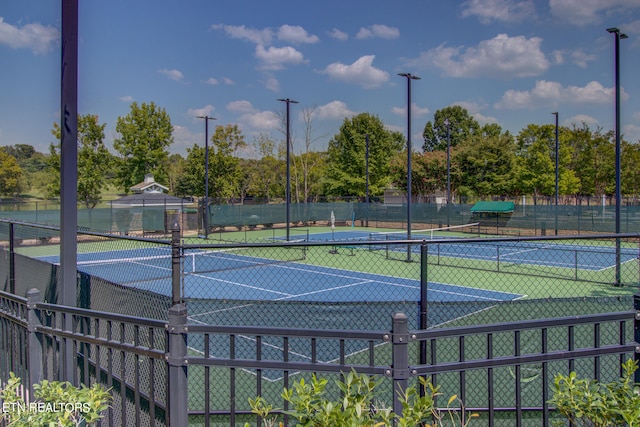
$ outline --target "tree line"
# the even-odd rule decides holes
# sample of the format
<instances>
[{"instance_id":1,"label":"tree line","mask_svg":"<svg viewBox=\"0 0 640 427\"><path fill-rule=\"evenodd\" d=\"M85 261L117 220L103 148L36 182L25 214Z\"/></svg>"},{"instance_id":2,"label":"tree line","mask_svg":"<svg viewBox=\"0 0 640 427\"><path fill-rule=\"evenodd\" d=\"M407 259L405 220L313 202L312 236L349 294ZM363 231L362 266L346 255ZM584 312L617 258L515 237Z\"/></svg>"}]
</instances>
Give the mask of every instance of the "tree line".
<instances>
[{"instance_id":1,"label":"tree line","mask_svg":"<svg viewBox=\"0 0 640 427\"><path fill-rule=\"evenodd\" d=\"M450 190L451 197L530 196L553 196L556 188L556 151L559 194L563 196L593 196L612 195L615 191L615 133L598 128L592 129L585 123L559 127L557 151L555 124L530 124L515 135L494 124L481 125L461 106L452 106L436 111L433 118L424 125L422 150L412 153L412 195L424 198ZM78 115L78 198L88 209L96 206L108 185L126 194L149 173L175 195L202 197L205 193L205 148L197 143L187 149L186 157L169 151L173 141L171 119L164 109L152 104L133 102L128 115L117 119L113 153L105 145L104 123L100 123L97 115ZM335 135L329 138L326 151L315 151L310 148L317 139L313 127L313 108L303 109L304 134L301 142L292 141L290 164L292 201L300 203L327 197L379 197L389 188L406 190L408 168L405 138L400 132L389 130L378 116L362 113L345 119ZM281 201L285 197L286 177L286 143L265 133L255 136L252 143L257 158L242 158L241 153L248 145L244 135L237 125L216 126L209 142L209 197L221 203L233 199L242 200L250 196L269 202ZM58 142L50 143L48 154L39 153L30 145L19 144L0 147L0 195L13 198L37 188L47 199L60 195L60 127L54 123L51 133ZM640 144L632 144L622 139L621 188L625 196L637 196L640 192Z\"/></svg>"}]
</instances>

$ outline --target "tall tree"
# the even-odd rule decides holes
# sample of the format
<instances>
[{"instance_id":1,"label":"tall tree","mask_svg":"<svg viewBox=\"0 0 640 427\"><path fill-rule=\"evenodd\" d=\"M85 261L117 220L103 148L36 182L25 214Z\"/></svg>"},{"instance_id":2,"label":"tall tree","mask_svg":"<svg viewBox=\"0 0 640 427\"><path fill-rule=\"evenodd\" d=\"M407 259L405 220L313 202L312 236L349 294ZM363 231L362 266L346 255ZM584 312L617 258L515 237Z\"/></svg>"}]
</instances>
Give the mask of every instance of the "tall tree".
<instances>
[{"instance_id":1,"label":"tall tree","mask_svg":"<svg viewBox=\"0 0 640 427\"><path fill-rule=\"evenodd\" d=\"M20 193L20 182L22 174L22 170L20 167L16 158L8 154L4 151L0 149L0 195L9 196L14 196Z\"/></svg>"},{"instance_id":2,"label":"tall tree","mask_svg":"<svg viewBox=\"0 0 640 427\"><path fill-rule=\"evenodd\" d=\"M166 169L169 153L168 148L173 142L171 119L164 109L158 107L152 102L148 104L144 103L139 105L134 101L130 107L130 113L126 116L117 118L116 130L119 134L120 138L115 139L113 145L119 156L119 167L117 173L117 183L127 193L131 186L143 181L146 174L152 173L156 181L165 184L169 181Z\"/></svg>"},{"instance_id":3,"label":"tall tree","mask_svg":"<svg viewBox=\"0 0 640 427\"><path fill-rule=\"evenodd\" d=\"M327 159L328 166L325 178L325 191L327 195L348 196L365 196L366 168L365 154L366 150L366 135L369 134L369 186L371 195L380 195L392 181L391 167L389 161L395 153L402 150L405 144L404 136L399 132L390 131L385 128L381 119L367 113L362 113L350 118L345 119L338 133L328 142Z\"/></svg>"},{"instance_id":4,"label":"tall tree","mask_svg":"<svg viewBox=\"0 0 640 427\"><path fill-rule=\"evenodd\" d=\"M470 116L466 109L458 105L453 105L436 111L434 115L434 122L430 121L426 123L423 133L424 144L423 145L423 151L445 151L447 147L447 122L448 120L449 140L450 147L455 147L473 135L479 134L481 129L477 120ZM487 133L495 133L496 130L494 126L490 126L485 129Z\"/></svg>"},{"instance_id":5,"label":"tall tree","mask_svg":"<svg viewBox=\"0 0 640 427\"><path fill-rule=\"evenodd\" d=\"M214 154L210 156L209 192L212 197L216 197L220 200L231 197L240 196L240 184L242 176L238 165L237 150L246 146L244 136L237 125L227 125L225 126L217 126L214 133L211 138L212 145L215 150Z\"/></svg>"},{"instance_id":6,"label":"tall tree","mask_svg":"<svg viewBox=\"0 0 640 427\"><path fill-rule=\"evenodd\" d=\"M98 115L78 115L78 167L77 186L78 200L83 202L88 209L94 208L100 200L102 191L106 184L106 177L113 164L113 157L104 144L104 130L107 124L98 124ZM50 144L50 157L49 162L52 172L51 180L48 190L49 195L57 197L60 193L60 155L59 144ZM59 141L61 134L59 124L54 122L52 133Z\"/></svg>"},{"instance_id":7,"label":"tall tree","mask_svg":"<svg viewBox=\"0 0 640 427\"><path fill-rule=\"evenodd\" d=\"M458 165L459 172L456 172L455 178L459 184L459 193L466 195L476 195L482 197L497 195L506 195L513 194L515 183L514 171L515 163L515 144L511 135L505 134L498 137L494 136L486 137L475 135L456 148L452 155L454 163Z\"/></svg>"}]
</instances>

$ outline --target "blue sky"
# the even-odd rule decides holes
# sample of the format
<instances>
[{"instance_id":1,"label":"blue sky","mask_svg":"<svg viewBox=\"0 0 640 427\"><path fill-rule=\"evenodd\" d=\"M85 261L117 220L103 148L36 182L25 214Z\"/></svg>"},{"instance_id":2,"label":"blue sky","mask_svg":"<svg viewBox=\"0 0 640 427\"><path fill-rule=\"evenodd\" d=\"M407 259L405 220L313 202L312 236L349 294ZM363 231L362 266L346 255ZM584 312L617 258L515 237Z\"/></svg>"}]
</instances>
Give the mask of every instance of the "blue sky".
<instances>
[{"instance_id":1,"label":"blue sky","mask_svg":"<svg viewBox=\"0 0 640 427\"><path fill-rule=\"evenodd\" d=\"M406 133L406 79L396 75L406 71L422 78L412 82L412 140L415 148L422 147L422 128L438 109L459 103L482 123L496 123L516 134L529 123L544 124L555 122L551 113L558 110L562 126L585 122L592 128L614 129L614 37L605 30L617 26L630 38L621 42L622 127L626 140L640 141L640 0L478 0L456 1L430 0L218 0L108 0L80 0L79 55L79 114L97 114L101 123L106 123L106 141L109 146L115 137L116 118L128 114L131 102L154 102L170 114L175 133L171 152L185 154L187 147L204 143L204 122L196 116L207 115L218 118L216 124L238 124L250 146L257 135L268 134L277 140L283 139L279 118L285 107L277 98L290 98L300 102L291 107L295 152L304 149L302 111L313 112L313 148L323 151L345 118L363 111L379 116L389 128ZM61 4L53 0L2 0L0 10L0 145L29 144L44 152L53 140L50 130L59 117Z\"/></svg>"}]
</instances>

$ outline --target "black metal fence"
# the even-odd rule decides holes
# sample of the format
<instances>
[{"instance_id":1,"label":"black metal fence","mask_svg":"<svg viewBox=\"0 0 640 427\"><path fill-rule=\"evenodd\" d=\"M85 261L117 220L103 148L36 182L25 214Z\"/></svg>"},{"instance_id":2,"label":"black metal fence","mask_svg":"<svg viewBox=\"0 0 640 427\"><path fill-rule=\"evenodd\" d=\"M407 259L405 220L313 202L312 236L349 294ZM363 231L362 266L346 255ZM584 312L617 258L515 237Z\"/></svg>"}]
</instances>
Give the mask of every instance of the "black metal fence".
<instances>
[{"instance_id":1,"label":"black metal fence","mask_svg":"<svg viewBox=\"0 0 640 427\"><path fill-rule=\"evenodd\" d=\"M235 243L181 240L177 229L172 241L127 238L88 232L79 233L77 307L62 307L56 303L60 290L58 229L30 224L0 222L0 281L4 290L0 303L0 376L6 379L11 370L32 384L42 378L59 379L64 349L73 348L74 380L86 384L100 382L111 389L115 400L102 425L257 425L247 400L261 394L283 410L287 406L280 396L282 389L314 373L336 380L351 369L381 378L377 399L399 410L396 389L415 383L417 376L428 376L447 395L457 394L467 407L481 415L472 425L547 425L554 413L547 405L553 375L571 371L608 382L619 378L621 360L640 357L640 318L638 234L539 238L455 239L426 241L271 242ZM617 242L621 249L620 265L615 265ZM329 390L338 399L338 388Z\"/></svg>"},{"instance_id":2,"label":"black metal fence","mask_svg":"<svg viewBox=\"0 0 640 427\"><path fill-rule=\"evenodd\" d=\"M480 415L473 425L548 425L554 413L547 403L553 374L574 371L601 381L612 381L620 375L620 364L628 357L640 358L640 296L636 296L633 310L611 313L523 322L410 331L406 315L398 312L391 317L389 329L364 331L201 325L188 324L188 311L183 304L174 305L168 312L167 322L41 303L39 291L33 290L26 299L0 292L0 370L3 378L15 371L31 385L43 379L58 379L57 368L65 342L71 340L76 366L74 382L88 385L99 382L111 389L114 400L101 425L113 426L134 425L138 426L237 425L257 422L247 403L248 398L261 395L287 410L286 402L278 401L281 389L312 374L337 379L351 369L383 379L376 396L401 413L402 407L395 390L404 389L419 376L427 376L447 394L458 394L467 409ZM335 351L335 361L320 361L316 356L321 349ZM222 341L226 343L226 355L214 355L211 349ZM72 330L65 329L63 319L67 316L74 318ZM193 346L203 345L204 352L193 352ZM362 348L356 353L350 352L354 344ZM333 389L334 397L338 399L338 389ZM284 425L291 425L283 414Z\"/></svg>"}]
</instances>

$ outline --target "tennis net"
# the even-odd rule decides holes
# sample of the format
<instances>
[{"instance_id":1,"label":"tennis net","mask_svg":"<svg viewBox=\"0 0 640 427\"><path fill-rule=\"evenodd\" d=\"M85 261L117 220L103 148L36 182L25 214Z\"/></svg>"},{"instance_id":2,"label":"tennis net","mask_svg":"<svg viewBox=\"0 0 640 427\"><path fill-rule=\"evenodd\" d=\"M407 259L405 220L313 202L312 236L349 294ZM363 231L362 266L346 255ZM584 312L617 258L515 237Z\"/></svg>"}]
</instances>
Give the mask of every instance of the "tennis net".
<instances>
[{"instance_id":1,"label":"tennis net","mask_svg":"<svg viewBox=\"0 0 640 427\"><path fill-rule=\"evenodd\" d=\"M183 274L203 274L213 272L273 265L283 263L301 261L306 258L306 247L273 248L261 247L250 247L210 250L185 250L181 258L181 270ZM126 284L171 278L172 274L172 259L170 255L154 255L146 256L88 260L76 263L78 270L93 276L100 277L115 283Z\"/></svg>"},{"instance_id":2,"label":"tennis net","mask_svg":"<svg viewBox=\"0 0 640 427\"><path fill-rule=\"evenodd\" d=\"M406 230L389 232L374 232L369 234L369 240L379 241L408 240L430 240L446 238L454 238L467 237L471 234L475 235L479 235L479 222L467 224L441 227L427 229L411 230L411 238Z\"/></svg>"}]
</instances>

